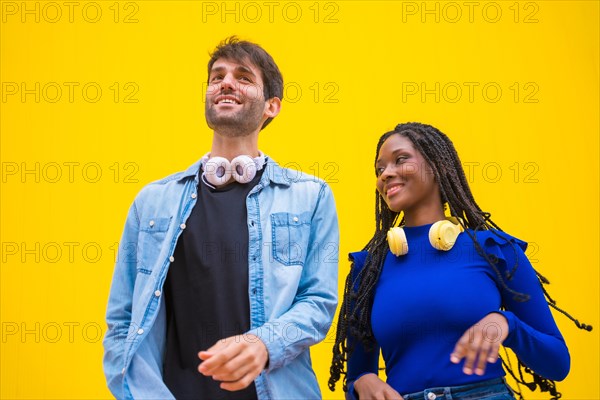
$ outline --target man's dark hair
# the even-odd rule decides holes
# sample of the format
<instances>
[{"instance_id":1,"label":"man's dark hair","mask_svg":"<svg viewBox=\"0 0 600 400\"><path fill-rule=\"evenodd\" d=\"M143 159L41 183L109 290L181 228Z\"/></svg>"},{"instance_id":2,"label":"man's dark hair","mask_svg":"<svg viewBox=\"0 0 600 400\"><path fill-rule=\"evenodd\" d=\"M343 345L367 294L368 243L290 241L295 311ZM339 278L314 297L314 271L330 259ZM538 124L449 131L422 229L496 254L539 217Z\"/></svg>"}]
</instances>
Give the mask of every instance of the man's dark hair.
<instances>
[{"instance_id":1,"label":"man's dark hair","mask_svg":"<svg viewBox=\"0 0 600 400\"><path fill-rule=\"evenodd\" d=\"M238 62L249 62L259 69L263 83L263 93L266 100L275 97L283 100L283 78L279 69L272 58L263 48L256 44L251 42L240 40L235 36L230 36L221 42L210 55L210 60L208 64L208 75L210 75L213 65L219 59L226 59ZM264 123L261 129L263 129L270 123L273 118L268 118Z\"/></svg>"}]
</instances>

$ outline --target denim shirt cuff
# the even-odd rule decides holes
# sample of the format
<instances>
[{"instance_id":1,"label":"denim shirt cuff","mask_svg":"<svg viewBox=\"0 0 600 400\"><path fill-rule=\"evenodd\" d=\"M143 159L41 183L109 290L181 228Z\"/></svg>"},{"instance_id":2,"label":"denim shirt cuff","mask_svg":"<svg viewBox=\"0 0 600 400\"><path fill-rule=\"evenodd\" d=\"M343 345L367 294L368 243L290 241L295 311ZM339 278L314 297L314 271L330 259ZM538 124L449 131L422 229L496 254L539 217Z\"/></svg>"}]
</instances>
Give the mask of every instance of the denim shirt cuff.
<instances>
[{"instance_id":1,"label":"denim shirt cuff","mask_svg":"<svg viewBox=\"0 0 600 400\"><path fill-rule=\"evenodd\" d=\"M267 366L264 372L268 372L283 366L285 360L284 355L285 348L277 333L271 324L267 323L262 326L248 331L247 334L252 334L258 337L263 342L267 349L268 353L268 361Z\"/></svg>"}]
</instances>

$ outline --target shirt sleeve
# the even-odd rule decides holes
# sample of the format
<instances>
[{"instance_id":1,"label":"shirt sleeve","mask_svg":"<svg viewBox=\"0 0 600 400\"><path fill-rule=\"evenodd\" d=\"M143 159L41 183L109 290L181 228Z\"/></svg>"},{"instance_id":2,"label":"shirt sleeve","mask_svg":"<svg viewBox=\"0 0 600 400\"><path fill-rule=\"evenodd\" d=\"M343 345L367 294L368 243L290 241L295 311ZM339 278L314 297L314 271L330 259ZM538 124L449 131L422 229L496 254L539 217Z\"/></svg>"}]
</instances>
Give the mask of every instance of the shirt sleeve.
<instances>
[{"instance_id":1,"label":"shirt sleeve","mask_svg":"<svg viewBox=\"0 0 600 400\"><path fill-rule=\"evenodd\" d=\"M337 216L333 195L330 188L323 183L321 188L311 224L310 245L307 253L302 275L294 301L289 310L277 318L268 321L263 325L247 332L258 337L266 345L269 356L268 364L266 370L270 372L287 364L310 346L323 340L331 325L337 304L337 278L338 266L339 234ZM293 327L294 336L289 334L290 327Z\"/></svg>"},{"instance_id":2,"label":"shirt sleeve","mask_svg":"<svg viewBox=\"0 0 600 400\"><path fill-rule=\"evenodd\" d=\"M103 342L104 350L103 365L108 387L112 394L118 399L130 397L124 377L125 355L125 346L131 322L133 291L135 281L137 264L136 255L136 248L139 231L139 220L135 201L129 211L119 246L118 257L114 270L106 314L107 330Z\"/></svg>"},{"instance_id":3,"label":"shirt sleeve","mask_svg":"<svg viewBox=\"0 0 600 400\"><path fill-rule=\"evenodd\" d=\"M527 243L502 233L500 238L491 233L487 238L485 242L489 253L497 257L499 270L504 275L506 285L512 290L529 296L528 301L520 301L515 295L500 284L502 299L504 310L499 312L508 320L509 332L503 345L512 349L523 363L538 374L548 379L559 381L566 377L570 368L570 355L563 337L558 329L546 300L539 280L534 269L524 252L527 247ZM510 280L505 277L513 275Z\"/></svg>"},{"instance_id":4,"label":"shirt sleeve","mask_svg":"<svg viewBox=\"0 0 600 400\"><path fill-rule=\"evenodd\" d=\"M347 370L347 375L348 391L345 397L350 400L358 400L359 397L354 388L354 384L357 379L366 374L371 373L378 375L378 367L380 348L375 343L371 349L367 349L361 341L355 339L348 333L347 345L351 351L348 357ZM359 272L362 268L366 259L368 253L365 251L362 252L350 253L349 258L353 263L350 273L353 277L353 287L356 289L359 283L356 279Z\"/></svg>"}]
</instances>

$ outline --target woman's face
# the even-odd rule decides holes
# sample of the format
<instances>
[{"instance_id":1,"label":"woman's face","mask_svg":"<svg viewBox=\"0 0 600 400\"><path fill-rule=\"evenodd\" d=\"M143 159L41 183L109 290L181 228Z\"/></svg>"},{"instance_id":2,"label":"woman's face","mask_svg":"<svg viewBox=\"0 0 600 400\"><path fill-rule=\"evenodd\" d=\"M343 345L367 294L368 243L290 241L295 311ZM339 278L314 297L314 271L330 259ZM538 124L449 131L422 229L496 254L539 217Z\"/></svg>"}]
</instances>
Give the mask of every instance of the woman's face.
<instances>
[{"instance_id":1,"label":"woman's face","mask_svg":"<svg viewBox=\"0 0 600 400\"><path fill-rule=\"evenodd\" d=\"M408 224L408 219L414 219L418 216L423 217L435 214L437 219L442 207L440 191L432 170L423 157L414 147L409 139L399 134L393 134L382 144L376 161L377 189L390 209L395 212L404 212Z\"/></svg>"}]
</instances>

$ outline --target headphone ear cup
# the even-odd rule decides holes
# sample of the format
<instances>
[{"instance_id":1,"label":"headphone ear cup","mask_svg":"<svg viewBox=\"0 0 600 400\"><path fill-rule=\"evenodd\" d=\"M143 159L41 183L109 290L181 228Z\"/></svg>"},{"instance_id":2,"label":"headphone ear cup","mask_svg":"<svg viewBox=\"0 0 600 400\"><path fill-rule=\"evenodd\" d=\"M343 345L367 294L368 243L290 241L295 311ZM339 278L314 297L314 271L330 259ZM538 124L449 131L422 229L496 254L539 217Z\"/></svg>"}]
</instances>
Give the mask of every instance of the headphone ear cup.
<instances>
[{"instance_id":1,"label":"headphone ear cup","mask_svg":"<svg viewBox=\"0 0 600 400\"><path fill-rule=\"evenodd\" d=\"M394 255L399 256L404 255L408 253L408 242L405 233L403 229L399 227L393 227L388 231L387 235L387 239L390 250Z\"/></svg>"},{"instance_id":2,"label":"headphone ear cup","mask_svg":"<svg viewBox=\"0 0 600 400\"><path fill-rule=\"evenodd\" d=\"M257 169L255 161L250 157L246 155L241 155L234 158L231 163L231 173L234 179L238 182L244 184L250 182L256 175Z\"/></svg>"},{"instance_id":3,"label":"headphone ear cup","mask_svg":"<svg viewBox=\"0 0 600 400\"><path fill-rule=\"evenodd\" d=\"M432 225L429 231L429 240L432 246L436 249L444 251L449 251L454 245L461 231L461 227L447 220L443 220L437 222Z\"/></svg>"},{"instance_id":4,"label":"headphone ear cup","mask_svg":"<svg viewBox=\"0 0 600 400\"><path fill-rule=\"evenodd\" d=\"M204 176L208 182L215 186L219 186L223 185L229 181L231 177L231 166L229 162L226 158L222 157L213 157L204 164Z\"/></svg>"}]
</instances>

